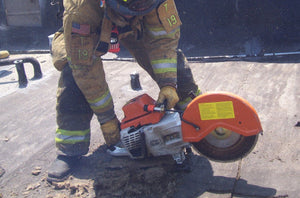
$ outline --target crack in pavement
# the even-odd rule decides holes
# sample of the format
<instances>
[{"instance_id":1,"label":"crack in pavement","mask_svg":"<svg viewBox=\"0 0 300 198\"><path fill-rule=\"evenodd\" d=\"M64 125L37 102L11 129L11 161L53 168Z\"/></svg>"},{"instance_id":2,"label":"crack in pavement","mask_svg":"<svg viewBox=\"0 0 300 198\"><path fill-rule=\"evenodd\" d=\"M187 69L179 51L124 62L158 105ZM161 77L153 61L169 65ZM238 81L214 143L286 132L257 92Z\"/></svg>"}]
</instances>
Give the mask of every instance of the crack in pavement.
<instances>
[{"instance_id":1,"label":"crack in pavement","mask_svg":"<svg viewBox=\"0 0 300 198\"><path fill-rule=\"evenodd\" d=\"M241 171L242 163L242 159L239 160L238 168L234 183L233 188L231 194L231 198L233 198L234 194L236 194L235 191L237 184L237 183L241 176Z\"/></svg>"},{"instance_id":2,"label":"crack in pavement","mask_svg":"<svg viewBox=\"0 0 300 198\"><path fill-rule=\"evenodd\" d=\"M233 188L231 192L231 198L233 198L235 196L244 196L258 198L288 198L289 196L287 194L283 195L271 196L273 195L269 196L261 195L254 194L256 195L252 195L245 193L240 193L236 191L237 187L238 181L241 180L241 175L242 163L242 159L240 159L238 164L238 168L234 183Z\"/></svg>"},{"instance_id":3,"label":"crack in pavement","mask_svg":"<svg viewBox=\"0 0 300 198\"><path fill-rule=\"evenodd\" d=\"M246 73L245 71L245 75L244 75L239 87L238 88L237 90L239 91L236 93L240 94L238 93L242 93L242 91L248 83L247 82L249 78L249 77L255 68L255 65L252 63L248 68Z\"/></svg>"},{"instance_id":4,"label":"crack in pavement","mask_svg":"<svg viewBox=\"0 0 300 198\"><path fill-rule=\"evenodd\" d=\"M0 166L0 177L2 177L4 175L5 171L5 169Z\"/></svg>"}]
</instances>

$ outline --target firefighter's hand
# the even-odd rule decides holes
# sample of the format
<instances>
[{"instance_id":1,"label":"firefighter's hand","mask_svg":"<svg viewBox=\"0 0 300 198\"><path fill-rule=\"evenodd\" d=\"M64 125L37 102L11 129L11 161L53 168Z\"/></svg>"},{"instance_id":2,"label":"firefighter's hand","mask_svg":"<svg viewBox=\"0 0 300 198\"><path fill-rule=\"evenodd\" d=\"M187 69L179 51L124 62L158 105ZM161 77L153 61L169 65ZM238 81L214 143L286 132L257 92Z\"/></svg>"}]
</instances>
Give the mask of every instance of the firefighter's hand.
<instances>
[{"instance_id":1,"label":"firefighter's hand","mask_svg":"<svg viewBox=\"0 0 300 198\"><path fill-rule=\"evenodd\" d=\"M173 108L179 100L179 98L178 96L175 88L170 86L166 86L161 88L158 98L157 103L164 103L165 99L167 102L167 107L165 108L169 109Z\"/></svg>"},{"instance_id":2,"label":"firefighter's hand","mask_svg":"<svg viewBox=\"0 0 300 198\"><path fill-rule=\"evenodd\" d=\"M120 133L119 122L117 118L115 118L101 125L101 129L105 140L107 145L109 146L114 145L120 141Z\"/></svg>"}]
</instances>

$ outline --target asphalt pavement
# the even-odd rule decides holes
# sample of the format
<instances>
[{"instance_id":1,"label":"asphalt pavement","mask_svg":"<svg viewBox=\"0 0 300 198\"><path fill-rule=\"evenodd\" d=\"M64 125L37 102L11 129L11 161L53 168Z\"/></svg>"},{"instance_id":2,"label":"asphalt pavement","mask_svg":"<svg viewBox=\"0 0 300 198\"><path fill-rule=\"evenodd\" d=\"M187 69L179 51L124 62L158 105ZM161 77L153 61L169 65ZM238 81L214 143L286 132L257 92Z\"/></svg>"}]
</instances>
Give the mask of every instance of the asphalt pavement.
<instances>
[{"instance_id":1,"label":"asphalt pavement","mask_svg":"<svg viewBox=\"0 0 300 198\"><path fill-rule=\"evenodd\" d=\"M300 56L286 56L273 59L265 59L231 60L219 62L190 62L195 80L203 92L218 91L228 91L245 98L256 110L261 121L264 132L259 138L257 145L247 157L239 161L230 163L219 163L200 160L193 162L205 167L191 172L188 176L182 179L183 184L178 190L176 197L222 198L235 197L284 197L295 198L300 197L300 126ZM32 80L33 70L31 64L25 63L25 71L29 80L26 88L19 88L17 72L14 65L0 67L0 156L0 196L7 197L32 197L32 192L45 198L49 193L49 187L43 182L50 164L55 157L54 134L56 127L55 117L56 91L59 74L52 65L50 54L28 54L26 55L11 55L10 58L29 56L35 58L40 62L43 75L42 79ZM155 99L158 93L158 88L153 81L134 61L104 61L106 75L114 101L117 115L120 120L123 115L121 108L129 99L146 92ZM93 118L92 125L92 136L91 151L95 150L100 145L104 143L97 121ZM130 75L134 72L139 72L142 89L141 91L133 91L130 86ZM33 170L40 170L39 174L33 176Z\"/></svg>"}]
</instances>

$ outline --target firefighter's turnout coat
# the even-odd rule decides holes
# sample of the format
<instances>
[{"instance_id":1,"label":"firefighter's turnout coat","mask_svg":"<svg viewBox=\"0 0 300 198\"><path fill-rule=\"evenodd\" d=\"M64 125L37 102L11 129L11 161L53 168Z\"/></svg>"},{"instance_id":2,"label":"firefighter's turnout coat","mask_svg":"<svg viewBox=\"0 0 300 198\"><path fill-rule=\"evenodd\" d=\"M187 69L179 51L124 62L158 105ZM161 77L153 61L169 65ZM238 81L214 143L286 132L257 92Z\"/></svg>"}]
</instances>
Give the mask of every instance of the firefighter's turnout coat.
<instances>
[{"instance_id":1,"label":"firefighter's turnout coat","mask_svg":"<svg viewBox=\"0 0 300 198\"><path fill-rule=\"evenodd\" d=\"M178 94L182 102L186 100L188 92L192 91L197 92L198 88L195 84L182 52L177 51L178 42L180 37L180 28L181 22L179 17L173 0L167 0L163 2L155 9L143 16L127 17L121 16L109 7L103 6L101 0L64 0L64 4L63 29L55 33L52 45L53 61L56 68L62 72L60 77L57 98L57 120L58 128L56 132L56 142L59 152L68 155L82 155L87 153L90 140L90 123L93 113L97 116L98 120L101 125L106 122L116 118L111 94L105 78L101 56L107 52L110 46L111 32L113 26L117 26L119 33L119 40L122 45L127 48L137 61L151 76L157 83L159 87L170 86L176 87L178 83ZM117 130L108 134L103 134L106 142L108 145L116 143L119 139L119 132ZM187 71L182 74L178 71Z\"/></svg>"}]
</instances>

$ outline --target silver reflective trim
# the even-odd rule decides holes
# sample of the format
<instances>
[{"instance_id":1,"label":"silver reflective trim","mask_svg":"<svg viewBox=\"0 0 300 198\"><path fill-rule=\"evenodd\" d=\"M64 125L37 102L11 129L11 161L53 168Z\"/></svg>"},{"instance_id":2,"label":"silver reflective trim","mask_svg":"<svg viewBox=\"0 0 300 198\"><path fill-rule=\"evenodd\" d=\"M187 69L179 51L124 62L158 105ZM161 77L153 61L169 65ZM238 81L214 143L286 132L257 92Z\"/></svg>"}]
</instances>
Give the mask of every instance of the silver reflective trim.
<instances>
[{"instance_id":1,"label":"silver reflective trim","mask_svg":"<svg viewBox=\"0 0 300 198\"><path fill-rule=\"evenodd\" d=\"M164 30L158 31L153 31L149 29L150 34L153 36L160 36L169 35L174 33L180 28L177 28L168 33Z\"/></svg>"},{"instance_id":2,"label":"silver reflective trim","mask_svg":"<svg viewBox=\"0 0 300 198\"><path fill-rule=\"evenodd\" d=\"M155 69L171 68L177 68L177 64L175 63L156 63L158 64L154 64L151 66Z\"/></svg>"},{"instance_id":3,"label":"silver reflective trim","mask_svg":"<svg viewBox=\"0 0 300 198\"><path fill-rule=\"evenodd\" d=\"M92 103L89 104L94 107L98 107L103 105L109 101L110 99L111 101L111 95L109 91L106 96L102 99L101 98L98 102Z\"/></svg>"},{"instance_id":4,"label":"silver reflective trim","mask_svg":"<svg viewBox=\"0 0 300 198\"><path fill-rule=\"evenodd\" d=\"M148 31L152 34L150 35L156 36L160 36L167 35L167 32L165 31Z\"/></svg>"},{"instance_id":5,"label":"silver reflective trim","mask_svg":"<svg viewBox=\"0 0 300 198\"><path fill-rule=\"evenodd\" d=\"M88 134L87 136L69 136L60 134L56 134L56 138L63 140L67 140L78 141L83 141L87 139L89 139L89 138Z\"/></svg>"}]
</instances>

